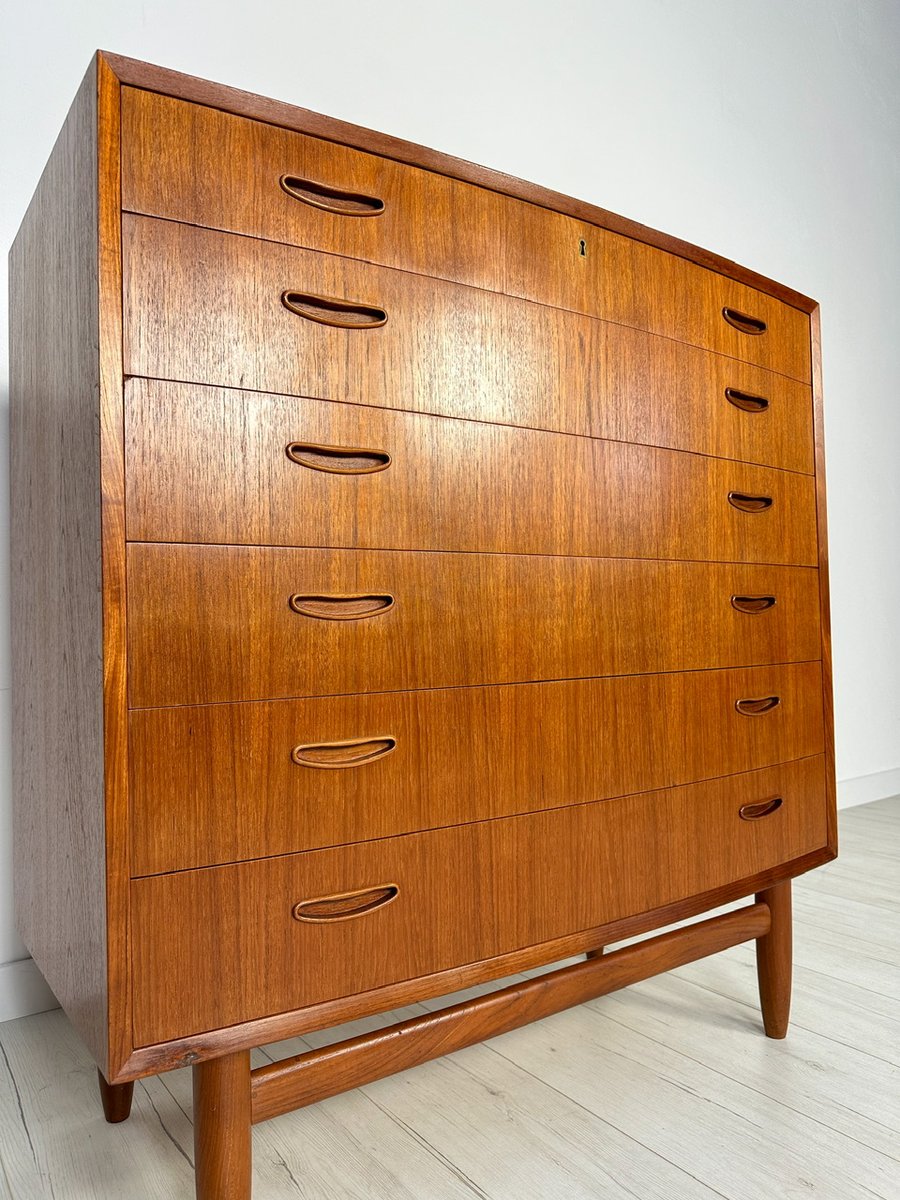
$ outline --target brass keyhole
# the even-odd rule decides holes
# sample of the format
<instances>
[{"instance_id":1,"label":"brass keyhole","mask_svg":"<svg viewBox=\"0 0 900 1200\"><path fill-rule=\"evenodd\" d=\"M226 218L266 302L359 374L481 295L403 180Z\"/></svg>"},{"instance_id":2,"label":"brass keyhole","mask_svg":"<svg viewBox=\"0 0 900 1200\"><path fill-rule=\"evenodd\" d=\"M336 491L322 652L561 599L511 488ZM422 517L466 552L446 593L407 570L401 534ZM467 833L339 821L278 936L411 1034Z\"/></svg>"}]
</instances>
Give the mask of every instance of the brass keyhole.
<instances>
[{"instance_id":1,"label":"brass keyhole","mask_svg":"<svg viewBox=\"0 0 900 1200\"><path fill-rule=\"evenodd\" d=\"M586 257L586 243L585 239L581 239L579 243L579 253L581 257Z\"/></svg>"}]
</instances>

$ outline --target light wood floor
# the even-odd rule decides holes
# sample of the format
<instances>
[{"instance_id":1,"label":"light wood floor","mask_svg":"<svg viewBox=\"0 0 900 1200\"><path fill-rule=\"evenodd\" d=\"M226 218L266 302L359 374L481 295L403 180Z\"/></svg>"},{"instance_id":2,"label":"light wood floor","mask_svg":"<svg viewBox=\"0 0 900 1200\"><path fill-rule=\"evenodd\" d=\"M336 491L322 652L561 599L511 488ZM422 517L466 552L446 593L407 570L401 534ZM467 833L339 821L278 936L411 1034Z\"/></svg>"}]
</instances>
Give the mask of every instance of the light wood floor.
<instances>
[{"instance_id":1,"label":"light wood floor","mask_svg":"<svg viewBox=\"0 0 900 1200\"><path fill-rule=\"evenodd\" d=\"M795 885L795 984L792 1029L785 1043L765 1040L758 1016L752 949L744 946L384 1081L256 1127L254 1200L607 1200L854 1200L865 1197L900 1199L900 798L851 810L841 817L841 858ZM92 1064L61 1013L53 1012L0 1025L0 1197L7 1200L188 1200L192 1197L190 1075L181 1071L139 1083L131 1121L112 1128L102 1121ZM333 1034L275 1047L275 1056L334 1038Z\"/></svg>"}]
</instances>

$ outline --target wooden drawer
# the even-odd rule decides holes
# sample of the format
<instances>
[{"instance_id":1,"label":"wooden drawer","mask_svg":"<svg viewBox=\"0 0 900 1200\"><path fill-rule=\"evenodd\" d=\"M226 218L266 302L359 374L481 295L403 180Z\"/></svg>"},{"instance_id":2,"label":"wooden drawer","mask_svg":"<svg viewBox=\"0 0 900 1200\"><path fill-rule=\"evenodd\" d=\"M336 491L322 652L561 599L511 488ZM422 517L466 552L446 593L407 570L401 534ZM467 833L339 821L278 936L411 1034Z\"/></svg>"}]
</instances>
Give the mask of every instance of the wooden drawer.
<instances>
[{"instance_id":1,"label":"wooden drawer","mask_svg":"<svg viewBox=\"0 0 900 1200\"><path fill-rule=\"evenodd\" d=\"M775 464L811 470L811 389L768 371L574 313L347 259L146 218L126 216L123 221L125 310L124 359L126 374L247 388L623 438L737 456L770 457ZM384 324L343 329L286 308L281 297L307 294L360 304L363 311L340 319L387 320ZM726 400L726 387L770 402L764 413L742 411Z\"/></svg>"},{"instance_id":2,"label":"wooden drawer","mask_svg":"<svg viewBox=\"0 0 900 1200\"><path fill-rule=\"evenodd\" d=\"M254 862L142 878L132 883L134 1014L136 1045L162 1041L298 1008L494 956L593 927L707 891L789 861L826 844L824 759L816 757L769 769L653 793ZM296 905L356 893L355 899L300 911L318 920L295 918ZM742 820L741 808L781 799L770 815ZM325 913L367 908L361 915L329 917Z\"/></svg>"},{"instance_id":3,"label":"wooden drawer","mask_svg":"<svg viewBox=\"0 0 900 1200\"><path fill-rule=\"evenodd\" d=\"M301 700L132 711L129 722L133 874L142 875L293 852L585 802L735 773L822 753L824 742L820 663L768 667L322 698Z\"/></svg>"},{"instance_id":4,"label":"wooden drawer","mask_svg":"<svg viewBox=\"0 0 900 1200\"><path fill-rule=\"evenodd\" d=\"M129 311L126 336L130 374L186 379L567 432L702 452L812 473L813 464L811 389L784 377L660 337L559 310L363 264L152 222L129 223L132 253L126 279ZM281 289L301 285L382 302L390 312L387 324L374 330L345 330L302 319L280 304ZM182 337L185 326L194 331L191 340Z\"/></svg>"},{"instance_id":5,"label":"wooden drawer","mask_svg":"<svg viewBox=\"0 0 900 1200\"><path fill-rule=\"evenodd\" d=\"M729 354L808 382L810 377L809 326L807 315L771 297L659 249L541 207L443 176L322 140L157 95L126 89L123 94L123 207L134 211L380 263L595 315ZM342 201L354 213L336 213L323 205L342 206L340 198L321 195L299 200L280 184L284 175L373 200L384 207L380 213L359 200ZM761 335L742 333L722 317L726 306L766 323Z\"/></svg>"},{"instance_id":6,"label":"wooden drawer","mask_svg":"<svg viewBox=\"0 0 900 1200\"><path fill-rule=\"evenodd\" d=\"M540 556L197 546L132 543L128 549L130 705L141 707L667 671L812 660L820 658L818 576L816 569ZM770 605L760 612L738 611L732 597L768 597L748 606Z\"/></svg>"},{"instance_id":7,"label":"wooden drawer","mask_svg":"<svg viewBox=\"0 0 900 1200\"><path fill-rule=\"evenodd\" d=\"M813 477L644 446L306 399L132 379L126 386L127 529L131 540L451 550L689 559L813 565L817 562L815 487Z\"/></svg>"}]
</instances>

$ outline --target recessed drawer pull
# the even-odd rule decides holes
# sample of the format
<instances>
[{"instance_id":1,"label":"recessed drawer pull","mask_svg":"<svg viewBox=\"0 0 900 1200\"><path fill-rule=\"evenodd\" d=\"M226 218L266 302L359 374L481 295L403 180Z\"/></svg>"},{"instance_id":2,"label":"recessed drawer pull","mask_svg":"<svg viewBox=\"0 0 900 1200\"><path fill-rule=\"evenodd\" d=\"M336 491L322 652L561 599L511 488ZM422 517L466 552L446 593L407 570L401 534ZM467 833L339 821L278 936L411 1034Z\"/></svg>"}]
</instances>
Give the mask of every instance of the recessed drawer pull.
<instances>
[{"instance_id":1,"label":"recessed drawer pull","mask_svg":"<svg viewBox=\"0 0 900 1200\"><path fill-rule=\"evenodd\" d=\"M757 413L767 411L770 401L766 398L745 392L729 387L725 387L725 398L734 406L748 413Z\"/></svg>"},{"instance_id":2,"label":"recessed drawer pull","mask_svg":"<svg viewBox=\"0 0 900 1200\"><path fill-rule=\"evenodd\" d=\"M380 472L391 465L391 455L383 451L295 442L287 445L286 450L287 456L295 463L319 471L348 475L356 475Z\"/></svg>"},{"instance_id":3,"label":"recessed drawer pull","mask_svg":"<svg viewBox=\"0 0 900 1200\"><path fill-rule=\"evenodd\" d=\"M363 739L344 740L339 742L298 745L291 751L291 758L294 763L301 766L323 769L340 769L360 766L380 759L391 753L397 747L396 739L388 736Z\"/></svg>"},{"instance_id":4,"label":"recessed drawer pull","mask_svg":"<svg viewBox=\"0 0 900 1200\"><path fill-rule=\"evenodd\" d=\"M385 205L381 199L363 194L340 189L314 181L290 175L283 175L279 181L283 190L292 197L302 202L338 215L349 216L376 216L384 213Z\"/></svg>"},{"instance_id":5,"label":"recessed drawer pull","mask_svg":"<svg viewBox=\"0 0 900 1200\"><path fill-rule=\"evenodd\" d=\"M740 714L750 716L761 715L769 712L780 705L780 696L775 695L761 698L746 698L737 700L735 706Z\"/></svg>"},{"instance_id":6,"label":"recessed drawer pull","mask_svg":"<svg viewBox=\"0 0 900 1200\"><path fill-rule=\"evenodd\" d=\"M738 809L740 818L746 820L757 820L770 815L780 809L783 803L783 798L778 795L767 800L756 803L745 804Z\"/></svg>"},{"instance_id":7,"label":"recessed drawer pull","mask_svg":"<svg viewBox=\"0 0 900 1200\"><path fill-rule=\"evenodd\" d=\"M735 508L743 512L754 513L765 511L773 506L773 497L762 495L752 495L733 491L728 493L728 502Z\"/></svg>"},{"instance_id":8,"label":"recessed drawer pull","mask_svg":"<svg viewBox=\"0 0 900 1200\"><path fill-rule=\"evenodd\" d=\"M753 335L760 335L765 333L768 325L762 320L743 313L733 308L725 306L722 310L722 315L727 322L742 333Z\"/></svg>"},{"instance_id":9,"label":"recessed drawer pull","mask_svg":"<svg viewBox=\"0 0 900 1200\"><path fill-rule=\"evenodd\" d=\"M399 895L399 888L395 883L338 895L323 897L297 903L291 911L295 920L306 922L321 923L346 920L364 915L390 903Z\"/></svg>"},{"instance_id":10,"label":"recessed drawer pull","mask_svg":"<svg viewBox=\"0 0 900 1200\"><path fill-rule=\"evenodd\" d=\"M388 320L387 314L383 309L357 302L342 299L292 291L287 291L282 294L282 303L290 311L297 315L321 324L340 328L365 330L383 326Z\"/></svg>"},{"instance_id":11,"label":"recessed drawer pull","mask_svg":"<svg viewBox=\"0 0 900 1200\"><path fill-rule=\"evenodd\" d=\"M732 595L730 604L738 611L751 614L757 614L772 608L776 603L776 597L772 595Z\"/></svg>"},{"instance_id":12,"label":"recessed drawer pull","mask_svg":"<svg viewBox=\"0 0 900 1200\"><path fill-rule=\"evenodd\" d=\"M349 594L307 595L295 594L290 597L289 606L295 612L301 615L327 620L355 620L382 614L394 606L394 597L389 594Z\"/></svg>"}]
</instances>

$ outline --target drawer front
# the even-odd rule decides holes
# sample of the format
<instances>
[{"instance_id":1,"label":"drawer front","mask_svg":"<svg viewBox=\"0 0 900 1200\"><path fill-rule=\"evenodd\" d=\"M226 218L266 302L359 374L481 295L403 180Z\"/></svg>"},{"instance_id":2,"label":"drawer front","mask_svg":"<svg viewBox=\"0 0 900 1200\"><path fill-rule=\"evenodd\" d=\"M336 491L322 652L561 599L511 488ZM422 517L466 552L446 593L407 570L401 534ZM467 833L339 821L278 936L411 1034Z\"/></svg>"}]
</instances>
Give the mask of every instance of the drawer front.
<instances>
[{"instance_id":1,"label":"drawer front","mask_svg":"<svg viewBox=\"0 0 900 1200\"><path fill-rule=\"evenodd\" d=\"M809 327L807 315L758 291L658 249L547 209L443 176L329 142L161 96L127 89L123 92L123 206L129 210L380 263L594 315L720 351L809 382ZM727 306L767 325L764 333L745 333L722 317ZM302 183L326 189L316 194Z\"/></svg>"},{"instance_id":2,"label":"drawer front","mask_svg":"<svg viewBox=\"0 0 900 1200\"><path fill-rule=\"evenodd\" d=\"M510 424L690 450L812 473L813 467L811 388L767 371L653 335L547 307L365 264L178 226L126 219L130 250L126 275L126 359L128 374L195 381ZM371 329L343 329L299 317L281 304L282 291L300 286L316 292L369 300L388 312L387 324Z\"/></svg>"},{"instance_id":3,"label":"drawer front","mask_svg":"<svg viewBox=\"0 0 900 1200\"><path fill-rule=\"evenodd\" d=\"M133 873L143 875L281 854L581 803L731 774L822 753L824 747L821 666L814 662L784 666L335 697L289 701L140 710L129 715Z\"/></svg>"},{"instance_id":4,"label":"drawer front","mask_svg":"<svg viewBox=\"0 0 900 1200\"><path fill-rule=\"evenodd\" d=\"M813 477L644 446L307 399L133 379L126 386L127 528L131 540L418 549L689 559L815 565L817 558L815 485Z\"/></svg>"},{"instance_id":5,"label":"drawer front","mask_svg":"<svg viewBox=\"0 0 900 1200\"><path fill-rule=\"evenodd\" d=\"M578 314L349 259L126 214L124 225L125 374L239 387L614 437L746 456L770 455L776 464L811 469L811 392L807 387L743 363ZM356 309L336 316L324 306L303 308L299 296L336 299ZM746 411L727 399L725 388L769 402L763 411ZM360 324L346 327L327 323L333 319ZM799 438L799 448L790 449L790 434Z\"/></svg>"},{"instance_id":6,"label":"drawer front","mask_svg":"<svg viewBox=\"0 0 900 1200\"><path fill-rule=\"evenodd\" d=\"M128 551L130 705L141 707L639 673L816 660L820 657L818 575L816 569L542 556L130 544Z\"/></svg>"},{"instance_id":7,"label":"drawer front","mask_svg":"<svg viewBox=\"0 0 900 1200\"><path fill-rule=\"evenodd\" d=\"M126 219L130 250L126 272L126 358L128 374L196 381L511 424L696 451L812 473L813 467L812 404L809 387L737 361L645 333L552 308L342 259L171 225ZM388 312L387 324L371 329L343 329L302 318L282 305L282 291L299 288L374 302Z\"/></svg>"},{"instance_id":8,"label":"drawer front","mask_svg":"<svg viewBox=\"0 0 900 1200\"><path fill-rule=\"evenodd\" d=\"M824 764L821 756L778 767L663 791L248 863L142 878L132 883L135 1044L151 1044L294 1009L484 959L600 925L718 887L787 862L826 844Z\"/></svg>"}]
</instances>

